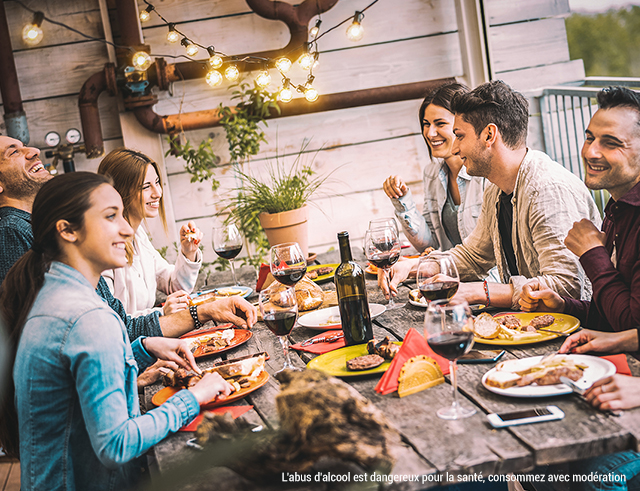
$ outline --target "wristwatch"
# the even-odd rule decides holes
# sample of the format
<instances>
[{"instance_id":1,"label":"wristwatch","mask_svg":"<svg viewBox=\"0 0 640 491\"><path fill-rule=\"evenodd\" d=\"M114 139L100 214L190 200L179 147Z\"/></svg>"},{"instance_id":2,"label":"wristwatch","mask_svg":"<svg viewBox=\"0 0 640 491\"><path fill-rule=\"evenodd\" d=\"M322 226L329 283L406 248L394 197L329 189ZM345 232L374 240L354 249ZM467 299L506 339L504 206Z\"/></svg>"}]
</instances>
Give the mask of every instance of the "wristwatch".
<instances>
[{"instance_id":1,"label":"wristwatch","mask_svg":"<svg viewBox=\"0 0 640 491\"><path fill-rule=\"evenodd\" d=\"M189 307L190 314L193 319L195 329L200 329L203 325L198 318L197 305L193 305Z\"/></svg>"}]
</instances>

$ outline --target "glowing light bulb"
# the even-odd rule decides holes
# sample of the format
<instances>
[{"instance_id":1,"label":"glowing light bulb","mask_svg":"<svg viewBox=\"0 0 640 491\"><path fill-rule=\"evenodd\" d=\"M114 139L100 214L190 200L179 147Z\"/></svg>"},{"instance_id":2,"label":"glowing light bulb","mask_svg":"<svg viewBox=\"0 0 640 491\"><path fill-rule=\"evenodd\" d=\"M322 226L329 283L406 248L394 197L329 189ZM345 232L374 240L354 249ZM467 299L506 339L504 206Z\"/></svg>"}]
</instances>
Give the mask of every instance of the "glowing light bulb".
<instances>
[{"instance_id":1,"label":"glowing light bulb","mask_svg":"<svg viewBox=\"0 0 640 491\"><path fill-rule=\"evenodd\" d=\"M215 54L209 58L209 63L212 67L216 69L221 67L223 63L223 60L219 55Z\"/></svg>"},{"instance_id":2,"label":"glowing light bulb","mask_svg":"<svg viewBox=\"0 0 640 491\"><path fill-rule=\"evenodd\" d=\"M268 71L264 70L266 71L259 72L261 73L256 77L256 83L261 87L265 87L269 85L271 81L271 77Z\"/></svg>"},{"instance_id":3,"label":"glowing light bulb","mask_svg":"<svg viewBox=\"0 0 640 491\"><path fill-rule=\"evenodd\" d=\"M225 70L224 74L228 81L233 81L237 80L239 76L239 72L238 68L234 65L229 65Z\"/></svg>"},{"instance_id":4,"label":"glowing light bulb","mask_svg":"<svg viewBox=\"0 0 640 491\"><path fill-rule=\"evenodd\" d=\"M305 99L309 102L314 102L318 99L319 95L318 91L316 89L309 85L306 86L304 93Z\"/></svg>"},{"instance_id":5,"label":"glowing light bulb","mask_svg":"<svg viewBox=\"0 0 640 491\"><path fill-rule=\"evenodd\" d=\"M153 5L148 5L147 8L140 12L139 17L141 22L146 22L151 19L150 18L150 14L154 9Z\"/></svg>"},{"instance_id":6,"label":"glowing light bulb","mask_svg":"<svg viewBox=\"0 0 640 491\"><path fill-rule=\"evenodd\" d=\"M361 40L364 34L364 30L360 22L361 22L363 15L360 11L355 13L352 24L347 28L347 38L352 41L357 41Z\"/></svg>"},{"instance_id":7,"label":"glowing light bulb","mask_svg":"<svg viewBox=\"0 0 640 491\"><path fill-rule=\"evenodd\" d=\"M151 66L152 62L151 58L148 53L143 51L139 51L134 54L132 58L132 63L134 68L139 71L145 71Z\"/></svg>"},{"instance_id":8,"label":"glowing light bulb","mask_svg":"<svg viewBox=\"0 0 640 491\"><path fill-rule=\"evenodd\" d=\"M319 18L316 22L315 26L313 27L309 30L309 34L312 39L314 39L318 36L319 32L319 28L322 22Z\"/></svg>"},{"instance_id":9,"label":"glowing light bulb","mask_svg":"<svg viewBox=\"0 0 640 491\"><path fill-rule=\"evenodd\" d=\"M313 55L307 52L302 55L298 60L298 62L300 65L304 70L308 70L312 67L315 60Z\"/></svg>"},{"instance_id":10,"label":"glowing light bulb","mask_svg":"<svg viewBox=\"0 0 640 491\"><path fill-rule=\"evenodd\" d=\"M207 73L206 78L206 83L213 87L218 86L222 83L223 79L223 78L222 74L218 71L216 70L212 70Z\"/></svg>"},{"instance_id":11,"label":"glowing light bulb","mask_svg":"<svg viewBox=\"0 0 640 491\"><path fill-rule=\"evenodd\" d=\"M293 97L293 93L289 86L284 86L281 90L278 95L278 99L283 103L287 103L291 101Z\"/></svg>"},{"instance_id":12,"label":"glowing light bulb","mask_svg":"<svg viewBox=\"0 0 640 491\"><path fill-rule=\"evenodd\" d=\"M288 58L284 57L283 58L279 58L275 63L277 69L282 73L287 73L290 69L292 65L292 63Z\"/></svg>"},{"instance_id":13,"label":"glowing light bulb","mask_svg":"<svg viewBox=\"0 0 640 491\"><path fill-rule=\"evenodd\" d=\"M177 43L180 39L180 35L175 29L175 28L174 24L169 24L169 31L167 35L167 40L172 43Z\"/></svg>"},{"instance_id":14,"label":"glowing light bulb","mask_svg":"<svg viewBox=\"0 0 640 491\"><path fill-rule=\"evenodd\" d=\"M22 36L23 40L27 45L34 46L38 44L42 41L43 37L43 32L41 28L42 21L44 20L44 14L41 12L36 12L33 19L32 23L25 25L22 32Z\"/></svg>"},{"instance_id":15,"label":"glowing light bulb","mask_svg":"<svg viewBox=\"0 0 640 491\"><path fill-rule=\"evenodd\" d=\"M198 46L193 43L188 39L186 37L181 40L181 44L185 47L187 55L192 57L196 55L198 52Z\"/></svg>"}]
</instances>

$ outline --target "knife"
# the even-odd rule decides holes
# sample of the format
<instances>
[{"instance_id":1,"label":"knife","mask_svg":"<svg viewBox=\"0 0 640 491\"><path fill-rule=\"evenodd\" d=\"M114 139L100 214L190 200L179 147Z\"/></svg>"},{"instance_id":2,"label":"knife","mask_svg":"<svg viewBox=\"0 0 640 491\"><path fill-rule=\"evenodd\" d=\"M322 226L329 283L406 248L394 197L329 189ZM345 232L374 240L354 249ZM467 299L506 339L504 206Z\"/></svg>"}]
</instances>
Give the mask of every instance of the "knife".
<instances>
[{"instance_id":1,"label":"knife","mask_svg":"<svg viewBox=\"0 0 640 491\"><path fill-rule=\"evenodd\" d=\"M344 337L344 333L340 332L332 335L315 338L311 338L301 343L302 347L312 345L318 343L324 343L322 342L329 343L336 342Z\"/></svg>"},{"instance_id":2,"label":"knife","mask_svg":"<svg viewBox=\"0 0 640 491\"><path fill-rule=\"evenodd\" d=\"M579 386L573 381L565 376L561 376L559 380L562 383L568 386L571 390L582 398L586 403L586 399L584 398L584 394L588 389L584 389ZM605 413L615 416L619 416L623 414L623 411L618 411L604 410Z\"/></svg>"},{"instance_id":3,"label":"knife","mask_svg":"<svg viewBox=\"0 0 640 491\"><path fill-rule=\"evenodd\" d=\"M544 332L556 334L560 336L568 336L571 334L561 331L557 331L545 328L537 328L537 331L542 331Z\"/></svg>"}]
</instances>

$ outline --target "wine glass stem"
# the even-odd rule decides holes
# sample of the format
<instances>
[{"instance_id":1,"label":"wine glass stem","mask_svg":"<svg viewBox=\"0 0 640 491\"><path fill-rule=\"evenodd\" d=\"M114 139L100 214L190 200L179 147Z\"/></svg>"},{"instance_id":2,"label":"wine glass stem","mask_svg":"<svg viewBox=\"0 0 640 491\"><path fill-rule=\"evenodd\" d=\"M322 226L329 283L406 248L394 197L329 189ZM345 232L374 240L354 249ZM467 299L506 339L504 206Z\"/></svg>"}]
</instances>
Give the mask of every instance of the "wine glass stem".
<instances>
[{"instance_id":1,"label":"wine glass stem","mask_svg":"<svg viewBox=\"0 0 640 491\"><path fill-rule=\"evenodd\" d=\"M389 291L389 298L387 306L391 307L395 305L395 303L393 299L393 294L391 290L390 283L391 282L390 269L385 267L384 272L385 276L387 285L388 285Z\"/></svg>"},{"instance_id":2,"label":"wine glass stem","mask_svg":"<svg viewBox=\"0 0 640 491\"><path fill-rule=\"evenodd\" d=\"M233 279L235 285L238 286L239 283L238 283L235 270L233 259L230 259L229 261L232 273Z\"/></svg>"},{"instance_id":3,"label":"wine glass stem","mask_svg":"<svg viewBox=\"0 0 640 491\"><path fill-rule=\"evenodd\" d=\"M457 381L457 365L456 360L452 360L454 361L450 361L450 369L451 381L453 393L453 401L452 406L457 413L459 406L458 400Z\"/></svg>"},{"instance_id":4,"label":"wine glass stem","mask_svg":"<svg viewBox=\"0 0 640 491\"><path fill-rule=\"evenodd\" d=\"M278 336L283 349L284 355L284 362L283 369L296 369L292 362L290 358L289 345L289 341L288 336Z\"/></svg>"}]
</instances>

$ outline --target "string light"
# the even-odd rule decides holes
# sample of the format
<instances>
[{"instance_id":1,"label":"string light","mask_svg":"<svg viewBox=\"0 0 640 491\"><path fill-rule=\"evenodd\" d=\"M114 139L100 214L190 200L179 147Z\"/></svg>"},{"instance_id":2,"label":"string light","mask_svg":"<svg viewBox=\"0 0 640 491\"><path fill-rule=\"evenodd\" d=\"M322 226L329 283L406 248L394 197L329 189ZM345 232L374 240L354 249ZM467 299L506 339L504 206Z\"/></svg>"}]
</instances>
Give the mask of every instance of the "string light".
<instances>
[{"instance_id":1,"label":"string light","mask_svg":"<svg viewBox=\"0 0 640 491\"><path fill-rule=\"evenodd\" d=\"M292 63L288 58L284 57L283 57L276 60L275 65L278 70L282 73L287 73L290 69L292 65Z\"/></svg>"},{"instance_id":2,"label":"string light","mask_svg":"<svg viewBox=\"0 0 640 491\"><path fill-rule=\"evenodd\" d=\"M191 57L195 56L198 52L198 46L185 37L181 40L182 47L183 46L184 46L186 50L187 55L191 56Z\"/></svg>"},{"instance_id":3,"label":"string light","mask_svg":"<svg viewBox=\"0 0 640 491\"><path fill-rule=\"evenodd\" d=\"M172 43L176 43L180 40L180 36L178 32L177 32L175 28L175 24L171 23L168 26L169 30L167 36L167 40Z\"/></svg>"},{"instance_id":4,"label":"string light","mask_svg":"<svg viewBox=\"0 0 640 491\"><path fill-rule=\"evenodd\" d=\"M317 55L317 51L313 54L309 52L307 44L307 48L298 60L299 65L305 70L310 70L315 62Z\"/></svg>"},{"instance_id":5,"label":"string light","mask_svg":"<svg viewBox=\"0 0 640 491\"><path fill-rule=\"evenodd\" d=\"M223 59L217 53L216 55L215 49L211 46L207 48L207 51L209 55L209 64L210 64L212 68L217 69L221 67L223 63Z\"/></svg>"},{"instance_id":6,"label":"string light","mask_svg":"<svg viewBox=\"0 0 640 491\"><path fill-rule=\"evenodd\" d=\"M139 15L140 21L143 22L147 22L150 18L150 13L154 10L154 6L152 5L148 5L146 9L142 10Z\"/></svg>"},{"instance_id":7,"label":"string light","mask_svg":"<svg viewBox=\"0 0 640 491\"><path fill-rule=\"evenodd\" d=\"M211 70L207 73L206 78L206 83L213 87L221 85L223 78L222 74L219 71L215 70Z\"/></svg>"},{"instance_id":8,"label":"string light","mask_svg":"<svg viewBox=\"0 0 640 491\"><path fill-rule=\"evenodd\" d=\"M364 32L361 22L364 16L365 15L361 12L356 11L355 15L354 15L352 24L347 28L347 38L350 40L355 42L360 40L363 38Z\"/></svg>"},{"instance_id":9,"label":"string light","mask_svg":"<svg viewBox=\"0 0 640 491\"><path fill-rule=\"evenodd\" d=\"M149 54L143 51L139 51L134 54L132 58L132 63L134 68L139 71L145 71L151 66L152 62L151 58Z\"/></svg>"},{"instance_id":10,"label":"string light","mask_svg":"<svg viewBox=\"0 0 640 491\"><path fill-rule=\"evenodd\" d=\"M44 19L44 13L37 11L39 12L35 12L32 23L25 25L22 32L22 36L23 40L27 45L34 46L38 44L42 41L43 37L43 32L41 28L42 23Z\"/></svg>"},{"instance_id":11,"label":"string light","mask_svg":"<svg viewBox=\"0 0 640 491\"><path fill-rule=\"evenodd\" d=\"M283 88L280 91L278 95L278 100L279 100L284 103L287 103L291 101L293 97L293 93L290 87L290 83L289 79L285 79Z\"/></svg>"},{"instance_id":12,"label":"string light","mask_svg":"<svg viewBox=\"0 0 640 491\"><path fill-rule=\"evenodd\" d=\"M319 18L316 22L314 27L313 27L309 30L309 34L312 39L314 39L318 36L319 32L319 29L322 22Z\"/></svg>"},{"instance_id":13,"label":"string light","mask_svg":"<svg viewBox=\"0 0 640 491\"><path fill-rule=\"evenodd\" d=\"M271 77L268 71L266 70L260 72L256 78L256 83L261 87L267 87L271 82Z\"/></svg>"},{"instance_id":14,"label":"string light","mask_svg":"<svg viewBox=\"0 0 640 491\"><path fill-rule=\"evenodd\" d=\"M318 99L319 95L318 91L309 84L305 85L304 95L305 99L309 102L314 102Z\"/></svg>"},{"instance_id":15,"label":"string light","mask_svg":"<svg viewBox=\"0 0 640 491\"><path fill-rule=\"evenodd\" d=\"M232 64L228 66L225 70L224 74L226 79L233 82L237 80L239 76L239 71L237 67L237 66Z\"/></svg>"}]
</instances>

